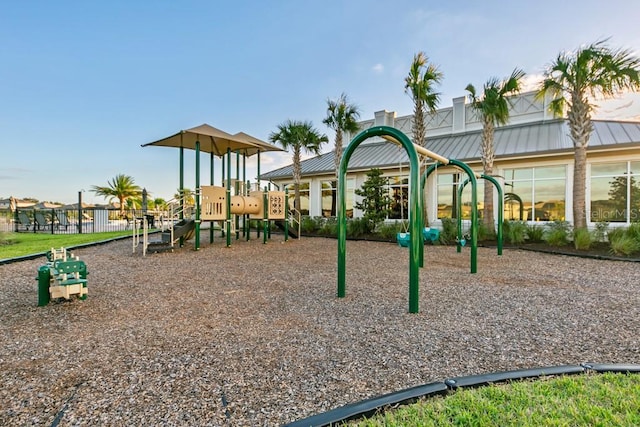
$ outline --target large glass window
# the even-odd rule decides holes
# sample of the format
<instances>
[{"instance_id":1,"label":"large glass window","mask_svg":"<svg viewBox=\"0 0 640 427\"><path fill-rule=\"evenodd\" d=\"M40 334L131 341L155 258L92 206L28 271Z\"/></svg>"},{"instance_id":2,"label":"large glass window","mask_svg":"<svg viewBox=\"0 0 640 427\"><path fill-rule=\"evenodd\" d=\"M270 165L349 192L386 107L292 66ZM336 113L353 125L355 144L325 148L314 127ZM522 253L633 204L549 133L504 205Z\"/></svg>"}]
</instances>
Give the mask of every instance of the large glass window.
<instances>
[{"instance_id":1,"label":"large glass window","mask_svg":"<svg viewBox=\"0 0 640 427\"><path fill-rule=\"evenodd\" d=\"M322 211L321 213L323 217L333 217L337 215L337 206L338 202L337 197L337 181L322 181L321 184L322 189L321 192L321 201ZM346 181L347 187L345 195L346 216L352 219L353 215L355 180L355 179L347 179Z\"/></svg>"},{"instance_id":2,"label":"large glass window","mask_svg":"<svg viewBox=\"0 0 640 427\"><path fill-rule=\"evenodd\" d=\"M640 175L640 162L622 162L595 164L591 164L590 191L590 205L591 209L590 218L592 222L628 222L640 219L640 186L638 182Z\"/></svg>"},{"instance_id":3,"label":"large glass window","mask_svg":"<svg viewBox=\"0 0 640 427\"><path fill-rule=\"evenodd\" d=\"M321 215L324 217L331 217L336 216L337 208L337 181L322 181L321 184L321 200L322 208Z\"/></svg>"},{"instance_id":4,"label":"large glass window","mask_svg":"<svg viewBox=\"0 0 640 427\"><path fill-rule=\"evenodd\" d=\"M437 191L438 219L443 218L454 218L456 215L457 183L459 179L459 174L437 174Z\"/></svg>"},{"instance_id":5,"label":"large glass window","mask_svg":"<svg viewBox=\"0 0 640 427\"><path fill-rule=\"evenodd\" d=\"M408 176L393 176L388 178L389 187L390 207L389 219L407 219L409 215L409 207Z\"/></svg>"},{"instance_id":6,"label":"large glass window","mask_svg":"<svg viewBox=\"0 0 640 427\"><path fill-rule=\"evenodd\" d=\"M302 215L309 215L309 182L302 182L300 185L300 191L299 189L300 197L300 211ZM285 187L288 189L289 204L290 208L294 208L295 198L295 191L294 184L289 184Z\"/></svg>"},{"instance_id":7,"label":"large glass window","mask_svg":"<svg viewBox=\"0 0 640 427\"><path fill-rule=\"evenodd\" d=\"M464 184L467 180L467 175L463 173L446 173L437 175L437 192L438 218L456 218L458 203L461 203L461 219L470 219L472 208L472 185L467 182L462 193L462 199L458 201L458 190L460 185ZM483 207L484 181L478 178L477 183L477 193L478 211L479 219L482 215Z\"/></svg>"},{"instance_id":8,"label":"large glass window","mask_svg":"<svg viewBox=\"0 0 640 427\"><path fill-rule=\"evenodd\" d=\"M565 199L566 187L566 165L544 167L509 169L505 170L504 209L504 217L508 220L545 221L565 220L565 209L566 203Z\"/></svg>"}]
</instances>

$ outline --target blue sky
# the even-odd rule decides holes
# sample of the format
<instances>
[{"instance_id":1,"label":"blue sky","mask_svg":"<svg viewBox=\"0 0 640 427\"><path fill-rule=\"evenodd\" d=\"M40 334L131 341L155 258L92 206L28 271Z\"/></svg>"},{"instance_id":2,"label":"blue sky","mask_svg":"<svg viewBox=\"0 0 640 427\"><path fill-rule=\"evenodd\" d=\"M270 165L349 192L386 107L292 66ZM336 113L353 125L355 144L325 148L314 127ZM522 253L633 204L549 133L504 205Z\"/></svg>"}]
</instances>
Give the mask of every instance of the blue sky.
<instances>
[{"instance_id":1,"label":"blue sky","mask_svg":"<svg viewBox=\"0 0 640 427\"><path fill-rule=\"evenodd\" d=\"M611 36L611 46L628 48L640 55L639 4L638 0L496 1L459 1L401 0L381 2L360 0L286 1L94 1L51 1L1 2L0 7L0 198L12 196L71 203L77 200L78 191L85 190L83 200L95 203L106 202L89 191L92 185L104 185L119 172L130 175L154 197L171 198L178 187L178 149L140 146L205 122L230 133L245 132L264 140L286 119L309 120L332 141L333 135L321 122L326 113L326 100L345 92L361 109L363 119L373 118L373 112L385 109L401 115L411 114L411 99L404 93L403 80L415 52L424 51L444 74L441 107L451 106L451 98L464 95L468 82L480 87L489 77L506 77L516 66L535 77L559 52ZM640 119L640 96L633 94L601 106L599 118ZM262 155L262 172L290 163L290 154ZM193 151L186 151L186 187L194 188ZM255 180L255 156L248 161L247 178ZM203 156L203 184L208 184L208 156ZM332 143L323 147L323 153L332 150Z\"/></svg>"}]
</instances>

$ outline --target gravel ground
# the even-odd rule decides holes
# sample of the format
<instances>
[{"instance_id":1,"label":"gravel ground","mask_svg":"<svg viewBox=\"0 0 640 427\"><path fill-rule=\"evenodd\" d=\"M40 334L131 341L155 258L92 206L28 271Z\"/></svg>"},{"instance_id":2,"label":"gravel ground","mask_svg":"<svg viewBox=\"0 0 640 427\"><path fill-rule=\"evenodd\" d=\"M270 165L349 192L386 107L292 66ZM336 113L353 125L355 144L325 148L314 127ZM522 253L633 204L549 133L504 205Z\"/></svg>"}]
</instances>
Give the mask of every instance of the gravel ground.
<instances>
[{"instance_id":1,"label":"gravel ground","mask_svg":"<svg viewBox=\"0 0 640 427\"><path fill-rule=\"evenodd\" d=\"M337 241L319 238L304 238L283 243L280 235L268 243L235 241L229 249L219 237L212 246L203 233L203 247L197 252L189 245L174 252L149 255L132 254L129 240L74 251L89 265L89 299L54 303L37 308L37 268L45 262L45 258L0 266L0 425L186 425L249 426L278 425L366 398L454 376L591 361L605 363L640 363L640 269L633 263L584 259L507 249L500 258L493 249L479 248L478 274L470 275L468 247L459 255L453 247L426 247L425 268L420 271L420 314L408 314L408 251L393 244L359 241L347 242L347 298L336 299Z\"/></svg>"}]
</instances>

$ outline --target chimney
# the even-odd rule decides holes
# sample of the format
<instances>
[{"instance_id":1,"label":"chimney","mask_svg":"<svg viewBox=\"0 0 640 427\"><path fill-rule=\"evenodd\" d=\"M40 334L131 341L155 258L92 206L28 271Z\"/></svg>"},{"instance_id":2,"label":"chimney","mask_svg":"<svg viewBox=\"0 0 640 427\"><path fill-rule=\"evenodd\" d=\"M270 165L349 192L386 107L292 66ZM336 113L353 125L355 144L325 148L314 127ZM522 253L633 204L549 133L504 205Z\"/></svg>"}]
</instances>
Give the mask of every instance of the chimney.
<instances>
[{"instance_id":1,"label":"chimney","mask_svg":"<svg viewBox=\"0 0 640 427\"><path fill-rule=\"evenodd\" d=\"M381 110L383 111L378 111L374 113L375 120L374 121L374 126L385 126L394 127L396 114L394 111L389 112L385 110Z\"/></svg>"},{"instance_id":2,"label":"chimney","mask_svg":"<svg viewBox=\"0 0 640 427\"><path fill-rule=\"evenodd\" d=\"M466 95L461 97L453 98L453 118L452 122L453 126L452 131L455 132L461 132L465 130L466 119L465 115L466 109L465 105L466 103Z\"/></svg>"}]
</instances>

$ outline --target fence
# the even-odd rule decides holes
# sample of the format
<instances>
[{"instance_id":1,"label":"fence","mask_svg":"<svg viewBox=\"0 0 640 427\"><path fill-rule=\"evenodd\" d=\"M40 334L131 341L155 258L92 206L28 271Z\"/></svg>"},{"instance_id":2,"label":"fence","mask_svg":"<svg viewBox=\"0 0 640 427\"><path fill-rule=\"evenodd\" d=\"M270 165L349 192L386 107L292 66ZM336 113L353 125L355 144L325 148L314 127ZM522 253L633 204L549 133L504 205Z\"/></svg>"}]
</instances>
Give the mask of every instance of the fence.
<instances>
[{"instance_id":1,"label":"fence","mask_svg":"<svg viewBox=\"0 0 640 427\"><path fill-rule=\"evenodd\" d=\"M46 209L25 208L12 212L8 209L0 209L0 232L22 232L60 234L79 234L131 230L135 220L143 217L143 210L125 210L123 216L119 210L96 208L70 209ZM162 211L147 211L146 216L152 229L156 222L160 222L168 218L168 212Z\"/></svg>"}]
</instances>

